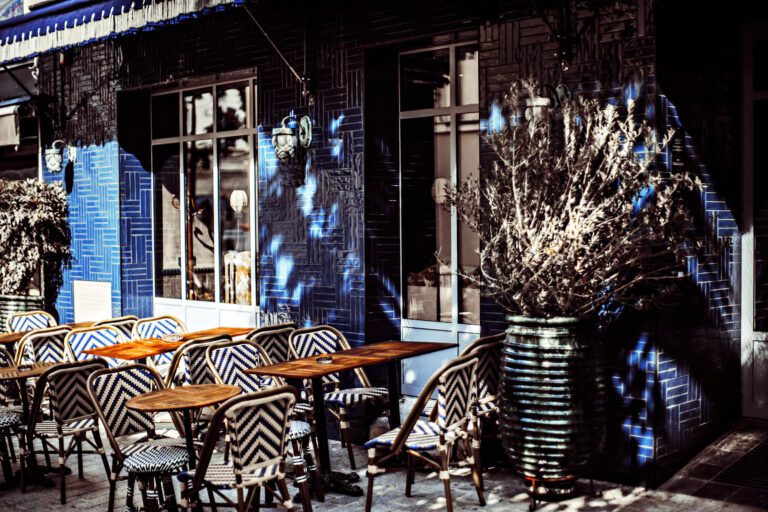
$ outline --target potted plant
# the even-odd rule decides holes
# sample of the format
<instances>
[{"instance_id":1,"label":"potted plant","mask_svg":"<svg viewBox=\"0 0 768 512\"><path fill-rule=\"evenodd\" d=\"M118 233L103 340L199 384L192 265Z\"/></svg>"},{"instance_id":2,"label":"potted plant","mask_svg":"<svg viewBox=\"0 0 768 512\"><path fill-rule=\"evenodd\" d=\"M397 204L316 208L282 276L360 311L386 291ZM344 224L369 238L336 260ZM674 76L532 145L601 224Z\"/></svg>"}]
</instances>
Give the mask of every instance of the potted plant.
<instances>
[{"instance_id":1,"label":"potted plant","mask_svg":"<svg viewBox=\"0 0 768 512\"><path fill-rule=\"evenodd\" d=\"M4 328L7 315L16 311L43 308L51 311L62 282L62 266L70 261L70 232L67 220L68 210L66 195L61 186L34 180L21 181L0 179L0 245L3 249L0 266L0 328ZM30 285L42 270L44 277L42 294L39 285L35 293L29 294Z\"/></svg>"},{"instance_id":2,"label":"potted plant","mask_svg":"<svg viewBox=\"0 0 768 512\"><path fill-rule=\"evenodd\" d=\"M576 479L588 472L591 455L601 440L604 386L598 336L593 333L600 317L623 306L645 307L670 289L670 281L680 278L687 245L686 235L692 224L687 194L700 186L698 180L686 172L669 172L662 153L673 133L657 142L650 124L637 115L634 102L618 107L582 96L564 100L561 109L527 116L523 112L530 99L541 97L539 83L529 80L513 83L503 103L504 124L485 138L497 157L479 179L470 178L449 191L448 205L454 206L461 220L480 237L480 272L461 277L476 284L505 309L509 323L504 349L501 424L505 448L516 470L529 481L529 492L551 495L571 493Z\"/></svg>"}]
</instances>

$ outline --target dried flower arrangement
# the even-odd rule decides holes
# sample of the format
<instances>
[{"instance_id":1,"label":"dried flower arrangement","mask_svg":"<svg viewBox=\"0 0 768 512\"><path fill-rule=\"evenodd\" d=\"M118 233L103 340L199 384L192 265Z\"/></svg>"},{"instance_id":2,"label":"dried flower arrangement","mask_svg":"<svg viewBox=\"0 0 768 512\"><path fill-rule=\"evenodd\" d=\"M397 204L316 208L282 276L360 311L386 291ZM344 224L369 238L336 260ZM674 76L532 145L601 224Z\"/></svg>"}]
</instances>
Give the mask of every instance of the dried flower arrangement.
<instances>
[{"instance_id":1,"label":"dried flower arrangement","mask_svg":"<svg viewBox=\"0 0 768 512\"><path fill-rule=\"evenodd\" d=\"M42 267L44 271L48 302L53 301L62 283L61 266L70 261L70 232L67 220L68 212L66 194L60 185L45 183L37 180L15 181L0 179L0 245L3 249L3 254L0 260L0 295L18 295L24 293L35 273Z\"/></svg>"},{"instance_id":2,"label":"dried flower arrangement","mask_svg":"<svg viewBox=\"0 0 768 512\"><path fill-rule=\"evenodd\" d=\"M480 179L470 178L449 191L448 205L455 206L461 220L480 236L480 275L464 275L465 279L479 283L484 294L490 296L509 313L543 318L558 317L593 317L616 305L644 306L669 289L670 280L678 279L689 244L686 236L693 224L687 195L701 186L697 178L686 172L667 172L662 152L673 135L670 131L659 143L648 123L637 115L634 102L618 107L582 96L564 102L561 110L525 120L520 111L526 99L539 96L540 85L534 80L523 80L512 85L503 103L504 125L485 137L498 157Z\"/></svg>"}]
</instances>

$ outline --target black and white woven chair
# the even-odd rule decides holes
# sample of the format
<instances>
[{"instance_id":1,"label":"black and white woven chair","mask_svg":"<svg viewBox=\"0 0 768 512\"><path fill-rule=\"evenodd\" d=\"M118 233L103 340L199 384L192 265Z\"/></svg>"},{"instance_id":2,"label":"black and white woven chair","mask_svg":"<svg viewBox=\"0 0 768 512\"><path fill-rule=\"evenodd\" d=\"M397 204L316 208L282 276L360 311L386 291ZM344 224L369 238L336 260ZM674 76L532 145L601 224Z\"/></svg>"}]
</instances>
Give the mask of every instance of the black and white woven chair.
<instances>
[{"instance_id":1,"label":"black and white woven chair","mask_svg":"<svg viewBox=\"0 0 768 512\"><path fill-rule=\"evenodd\" d=\"M45 328L57 325L55 318L46 311L38 310L25 312L16 313L9 316L7 320L7 327L9 332L23 332L32 330Z\"/></svg>"},{"instance_id":2,"label":"black and white woven chair","mask_svg":"<svg viewBox=\"0 0 768 512\"><path fill-rule=\"evenodd\" d=\"M0 381L0 413L9 413L20 414L23 408L16 402L20 397L17 382L6 382ZM0 345L0 366L11 366L15 364L14 359L8 350Z\"/></svg>"},{"instance_id":3,"label":"black and white woven chair","mask_svg":"<svg viewBox=\"0 0 768 512\"><path fill-rule=\"evenodd\" d=\"M65 339L67 348L70 352L70 358L74 361L81 361L91 359L95 357L84 352L84 350L114 345L126 341L125 337L117 328L110 326L92 327L75 329L68 333ZM103 358L111 368L125 363L123 361L110 358Z\"/></svg>"},{"instance_id":4,"label":"black and white woven chair","mask_svg":"<svg viewBox=\"0 0 768 512\"><path fill-rule=\"evenodd\" d=\"M457 358L440 368L429 380L402 426L369 441L364 445L368 450L368 489L366 499L366 512L370 512L372 506L374 478L385 471L382 466L396 458L402 453L407 453L408 463L405 494L410 497L414 478L416 460L420 460L436 470L444 485L447 511L452 512L453 506L450 485L449 465L453 448L463 443L466 454L471 452L469 437L472 429L470 425L476 418L473 412L477 401L476 375L478 362L477 356L471 355ZM474 482L481 507L485 504L478 462L469 456L467 462L471 465ZM421 417L421 411L437 388L437 421L430 421ZM440 459L439 463L426 455L437 451ZM379 449L387 450L383 456L376 455Z\"/></svg>"},{"instance_id":5,"label":"black and white woven chair","mask_svg":"<svg viewBox=\"0 0 768 512\"><path fill-rule=\"evenodd\" d=\"M131 339L134 326L139 319L134 315L128 315L99 321L93 324L94 327L109 326L115 327L122 332L126 339Z\"/></svg>"},{"instance_id":6,"label":"black and white woven chair","mask_svg":"<svg viewBox=\"0 0 768 512\"><path fill-rule=\"evenodd\" d=\"M187 510L201 506L207 506L216 511L216 497L220 498L226 506L235 508L239 511L258 510L262 487L277 498L287 510L292 511L293 506L285 480L285 457L290 428L291 416L297 393L294 387L280 386L253 393L247 393L224 402L214 415L195 471L181 473L178 478L181 483L182 507ZM221 430L226 431L232 445L232 460L230 464L212 463L212 458ZM306 480L298 482L304 512L312 512ZM204 488L208 491L209 503L201 503L198 496ZM223 493L229 488L237 493L234 501ZM279 496L266 484L276 482Z\"/></svg>"},{"instance_id":7,"label":"black and white woven chair","mask_svg":"<svg viewBox=\"0 0 768 512\"><path fill-rule=\"evenodd\" d=\"M186 334L188 330L185 324L179 319L170 315L162 315L140 319L135 323L132 334L132 339L162 338L164 336L170 334ZM150 358L149 362L154 367L163 375L167 374L172 361L174 352L170 352Z\"/></svg>"},{"instance_id":8,"label":"black and white woven chair","mask_svg":"<svg viewBox=\"0 0 768 512\"><path fill-rule=\"evenodd\" d=\"M20 424L20 416L17 412L0 411L0 465L1 463L4 479L6 484L10 484L13 478L11 464L11 460L15 459L13 452L13 441L14 429Z\"/></svg>"},{"instance_id":9,"label":"black and white woven chair","mask_svg":"<svg viewBox=\"0 0 768 512\"><path fill-rule=\"evenodd\" d=\"M88 392L105 427L112 450L112 460L110 476L109 512L114 511L114 497L119 476L124 469L128 475L128 493L126 499L126 510L133 511L133 482L138 481L145 510L155 512L163 505L169 510L177 510L171 475L180 471L188 465L189 457L182 438L168 438L157 435L152 415L126 408L126 402L131 398L158 389L164 389L164 382L155 370L145 365L133 364L96 371L88 378ZM178 432L184 432L176 413L171 413L171 418ZM138 441L131 442L127 436L143 434ZM157 479L161 482L162 486L156 486Z\"/></svg>"},{"instance_id":10,"label":"black and white woven chair","mask_svg":"<svg viewBox=\"0 0 768 512\"><path fill-rule=\"evenodd\" d=\"M90 361L63 363L48 369L38 378L34 399L31 406L28 424L18 428L21 451L21 490L25 493L25 468L26 456L35 456L34 440L39 438L47 461L49 452L57 453L60 476L60 499L62 504L66 504L65 465L67 460L72 453L77 452L79 478L83 480L83 467L82 454L87 453L95 453L101 456L108 477L109 467L100 437L96 412L87 391L87 380L89 375L95 371L107 367L107 363L99 358ZM40 420L44 395L49 399L52 420ZM83 442L93 447L93 451L83 451ZM69 444L65 447L65 438L70 438ZM57 445L52 444L56 439Z\"/></svg>"},{"instance_id":11,"label":"black and white woven chair","mask_svg":"<svg viewBox=\"0 0 768 512\"><path fill-rule=\"evenodd\" d=\"M352 446L350 440L347 410L350 406L366 402L375 402L383 408L388 401L388 392L387 388L372 386L366 374L360 367L353 371L361 387L341 388L341 376L337 374L331 374L323 378L324 392L324 399L329 411L333 414L338 421L342 445L346 445L351 468L356 470L356 465ZM291 350L294 358L301 358L321 355L349 349L349 344L343 334L331 326L323 325L314 327L298 329L291 333L289 338Z\"/></svg>"},{"instance_id":12,"label":"black and white woven chair","mask_svg":"<svg viewBox=\"0 0 768 512\"><path fill-rule=\"evenodd\" d=\"M206 360L206 349L213 344L233 341L230 335L215 335L193 339L185 343L175 351L169 367L169 372L165 377L166 387L172 387L178 385L203 384L211 384L217 382Z\"/></svg>"},{"instance_id":13,"label":"black and white woven chair","mask_svg":"<svg viewBox=\"0 0 768 512\"><path fill-rule=\"evenodd\" d=\"M285 385L283 379L276 377L262 377L244 372L247 370L272 363L265 351L258 345L248 340L240 340L211 345L207 348L206 358L217 382L224 384L239 386L244 392L257 392L269 387ZM309 407L306 403L298 403L293 406L294 415L290 426L289 435L293 454L292 461L297 482L305 481L308 473L312 479L319 499L323 501L324 497L320 483L319 476L312 451L309 447L309 440L312 430L310 424L294 417L305 415Z\"/></svg>"},{"instance_id":14,"label":"black and white woven chair","mask_svg":"<svg viewBox=\"0 0 768 512\"><path fill-rule=\"evenodd\" d=\"M57 326L31 331L25 334L18 343L15 358L16 364L55 363L61 363L70 360L70 352L67 347L66 336L72 331L71 327L63 325L64 326Z\"/></svg>"},{"instance_id":15,"label":"black and white woven chair","mask_svg":"<svg viewBox=\"0 0 768 512\"><path fill-rule=\"evenodd\" d=\"M291 355L289 339L291 333L297 329L297 325L293 322L260 327L255 329L246 335L245 338L258 344L267 354L273 363L280 363L285 362L291 359Z\"/></svg>"}]
</instances>

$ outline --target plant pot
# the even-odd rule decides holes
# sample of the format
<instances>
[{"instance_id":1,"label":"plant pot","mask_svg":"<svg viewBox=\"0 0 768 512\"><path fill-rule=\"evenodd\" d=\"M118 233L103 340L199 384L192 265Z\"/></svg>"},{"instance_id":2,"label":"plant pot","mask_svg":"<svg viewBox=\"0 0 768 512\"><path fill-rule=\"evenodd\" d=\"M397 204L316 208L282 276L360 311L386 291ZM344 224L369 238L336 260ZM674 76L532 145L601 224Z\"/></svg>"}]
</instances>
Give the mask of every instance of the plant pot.
<instances>
[{"instance_id":1,"label":"plant pot","mask_svg":"<svg viewBox=\"0 0 768 512\"><path fill-rule=\"evenodd\" d=\"M44 309L44 298L41 296L26 296L4 295L0 295L0 332L7 332L7 318L14 313L35 310L40 310Z\"/></svg>"},{"instance_id":2,"label":"plant pot","mask_svg":"<svg viewBox=\"0 0 768 512\"><path fill-rule=\"evenodd\" d=\"M529 491L537 497L550 498L564 497L573 493L577 479L590 473L591 457L598 448L603 436L605 413L604 407L605 387L601 352L593 324L570 318L541 319L526 317L508 316L509 326L504 344L502 360L502 399L500 417L503 444L507 455L516 471L526 479Z\"/></svg>"}]
</instances>

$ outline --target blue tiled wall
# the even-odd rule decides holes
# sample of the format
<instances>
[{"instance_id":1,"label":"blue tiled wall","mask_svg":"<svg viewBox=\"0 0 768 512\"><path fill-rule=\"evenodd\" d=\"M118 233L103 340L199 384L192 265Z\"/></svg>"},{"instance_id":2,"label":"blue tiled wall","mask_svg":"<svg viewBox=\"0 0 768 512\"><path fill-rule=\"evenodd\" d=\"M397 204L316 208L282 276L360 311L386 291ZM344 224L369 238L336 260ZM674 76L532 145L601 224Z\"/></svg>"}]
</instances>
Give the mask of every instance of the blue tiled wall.
<instances>
[{"instance_id":1,"label":"blue tiled wall","mask_svg":"<svg viewBox=\"0 0 768 512\"><path fill-rule=\"evenodd\" d=\"M110 282L112 286L111 300L113 314L119 316L121 309L120 262L120 241L118 145L114 142L77 148L77 158L71 169L55 173L44 169L42 178L46 181L62 183L68 192L69 220L72 237L72 264L64 272L64 281L56 306L61 322L70 322L74 320L73 299L73 280L81 280Z\"/></svg>"}]
</instances>

